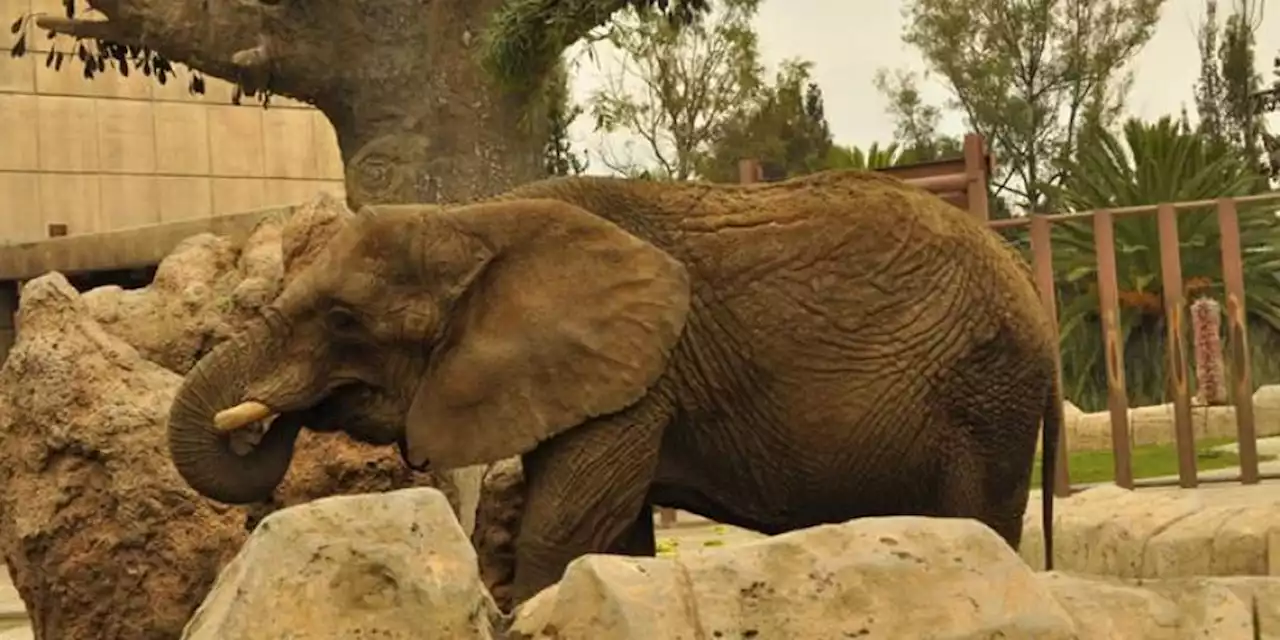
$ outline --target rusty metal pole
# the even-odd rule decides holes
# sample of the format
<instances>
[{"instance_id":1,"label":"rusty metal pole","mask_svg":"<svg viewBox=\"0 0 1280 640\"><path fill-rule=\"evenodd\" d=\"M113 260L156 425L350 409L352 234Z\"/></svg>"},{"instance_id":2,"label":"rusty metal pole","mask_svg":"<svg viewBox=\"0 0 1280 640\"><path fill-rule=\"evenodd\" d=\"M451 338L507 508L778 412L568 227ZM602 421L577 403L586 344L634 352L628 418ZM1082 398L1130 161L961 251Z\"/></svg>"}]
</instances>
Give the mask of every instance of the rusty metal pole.
<instances>
[{"instance_id":1,"label":"rusty metal pole","mask_svg":"<svg viewBox=\"0 0 1280 640\"><path fill-rule=\"evenodd\" d=\"M973 133L965 134L963 146L967 183L966 187L970 213L984 222L990 219L987 186L988 177L987 160L984 141L980 135Z\"/></svg>"},{"instance_id":2,"label":"rusty metal pole","mask_svg":"<svg viewBox=\"0 0 1280 640\"><path fill-rule=\"evenodd\" d=\"M1032 251L1034 276L1044 310L1049 321L1054 345L1053 358L1057 389L1062 390L1062 369L1054 273L1052 264L1051 223L1047 216L1031 213L1030 238ZM1055 459L1055 474L1052 487L1042 487L1042 491L1052 490L1057 497L1067 497L1071 494L1070 477L1068 465L1066 425L1061 422L1064 397L1060 396L1054 409L1059 415L1060 428Z\"/></svg>"},{"instance_id":3,"label":"rusty metal pole","mask_svg":"<svg viewBox=\"0 0 1280 640\"><path fill-rule=\"evenodd\" d=\"M1255 484L1259 482L1259 475L1251 371L1250 352L1247 333L1245 296L1242 267L1242 256L1236 200L1222 199L1217 202L1217 216L1219 225L1225 295L1226 331L1230 354L1228 366L1231 373L1231 395L1237 422L1238 452L1241 470L1240 479L1243 484Z\"/></svg>"},{"instance_id":4,"label":"rusty metal pole","mask_svg":"<svg viewBox=\"0 0 1280 640\"><path fill-rule=\"evenodd\" d=\"M1128 405L1125 378L1124 356L1120 328L1117 271L1114 242L1113 213L1107 209L1094 213L1093 222L1097 267L1099 306L1102 322L1108 393L1108 404L1111 422L1115 483L1125 489L1134 489L1134 483L1128 425Z\"/></svg>"},{"instance_id":5,"label":"rusty metal pole","mask_svg":"<svg viewBox=\"0 0 1280 640\"><path fill-rule=\"evenodd\" d=\"M1187 369L1186 318L1180 257L1180 244L1177 226L1177 212L1172 204L1161 204L1157 211L1157 216L1166 330L1166 373L1172 381L1173 392L1175 441L1178 454L1179 483L1182 488L1194 488L1197 484L1197 464L1190 403L1189 381Z\"/></svg>"}]
</instances>

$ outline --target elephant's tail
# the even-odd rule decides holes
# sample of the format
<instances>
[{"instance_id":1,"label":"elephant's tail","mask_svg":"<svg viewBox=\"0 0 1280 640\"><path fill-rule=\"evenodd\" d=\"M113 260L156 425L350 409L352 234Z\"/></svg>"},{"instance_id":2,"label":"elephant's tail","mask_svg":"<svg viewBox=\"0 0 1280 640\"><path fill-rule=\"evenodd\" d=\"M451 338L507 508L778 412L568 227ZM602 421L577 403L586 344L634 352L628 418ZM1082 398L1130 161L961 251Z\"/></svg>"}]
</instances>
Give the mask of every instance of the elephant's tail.
<instances>
[{"instance_id":1,"label":"elephant's tail","mask_svg":"<svg viewBox=\"0 0 1280 640\"><path fill-rule=\"evenodd\" d=\"M1053 570L1053 524L1054 520L1053 507L1058 447L1060 440L1060 431L1064 422L1063 409L1063 398L1060 375L1055 372L1052 388L1042 419L1042 453L1041 476L1042 510L1042 528L1044 540L1044 563L1046 572Z\"/></svg>"}]
</instances>

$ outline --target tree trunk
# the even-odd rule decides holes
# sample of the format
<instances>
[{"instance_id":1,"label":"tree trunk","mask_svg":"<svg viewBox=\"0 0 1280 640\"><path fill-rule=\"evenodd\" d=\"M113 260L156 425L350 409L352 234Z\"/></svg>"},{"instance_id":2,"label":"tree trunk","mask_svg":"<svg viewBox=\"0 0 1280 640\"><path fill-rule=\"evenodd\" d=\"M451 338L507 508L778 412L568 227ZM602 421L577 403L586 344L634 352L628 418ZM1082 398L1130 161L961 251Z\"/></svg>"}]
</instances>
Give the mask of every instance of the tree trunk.
<instances>
[{"instance_id":1,"label":"tree trunk","mask_svg":"<svg viewBox=\"0 0 1280 640\"><path fill-rule=\"evenodd\" d=\"M148 47L171 60L256 91L264 89L317 106L335 127L346 171L346 186L350 205L401 202L457 202L496 194L543 175L542 153L548 131L538 91L509 92L489 77L481 62L484 31L505 0L349 0L342 2L282 2L278 0L245 0L211 3L204 0L89 0L89 4L107 19L42 17L40 26L75 36ZM540 87L545 74L529 84Z\"/></svg>"},{"instance_id":2,"label":"tree trunk","mask_svg":"<svg viewBox=\"0 0 1280 640\"><path fill-rule=\"evenodd\" d=\"M384 45L383 54L344 73L354 79L349 88L315 102L335 127L346 171L345 179L349 202L355 207L361 204L395 202L457 202L494 195L543 176L542 152L548 135L545 117L539 117L545 106L530 97L505 95L501 87L489 78L479 61L480 30L500 0L438 0L423 25L421 40L412 45L400 38Z\"/></svg>"}]
</instances>

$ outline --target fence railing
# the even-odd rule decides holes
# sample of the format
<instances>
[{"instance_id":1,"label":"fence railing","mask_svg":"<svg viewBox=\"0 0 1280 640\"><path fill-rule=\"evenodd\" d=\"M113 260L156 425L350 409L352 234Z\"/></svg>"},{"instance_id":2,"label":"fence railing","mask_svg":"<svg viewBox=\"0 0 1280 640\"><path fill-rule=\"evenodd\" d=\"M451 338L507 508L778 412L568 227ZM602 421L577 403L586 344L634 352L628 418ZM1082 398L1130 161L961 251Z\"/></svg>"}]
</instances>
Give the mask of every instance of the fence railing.
<instances>
[{"instance_id":1,"label":"fence railing","mask_svg":"<svg viewBox=\"0 0 1280 640\"><path fill-rule=\"evenodd\" d=\"M1107 384L1115 483L1124 488L1163 486L1197 487L1199 483L1225 482L1256 483L1261 479L1280 478L1280 474L1260 474L1257 447L1238 208L1243 204L1280 204L1280 191L1252 196L1138 206L1062 214L1037 214L987 222L994 229L1029 228L1033 271L1041 302L1057 334L1058 320L1051 234L1053 223L1091 219L1097 263L1096 270ZM1120 331L1120 314L1114 227L1117 218L1155 213L1157 221L1165 327L1165 357L1174 411L1173 425L1178 464L1178 479L1135 479L1133 474L1124 365L1124 346ZM1235 411L1240 473L1203 478L1198 477L1188 369L1187 326L1188 305L1184 294L1177 215L1184 211L1215 207L1218 224L1229 352L1224 359L1230 370L1230 399ZM1060 436L1054 491L1058 496L1071 493L1065 430ZM1060 381L1062 367L1059 353L1056 364Z\"/></svg>"}]
</instances>

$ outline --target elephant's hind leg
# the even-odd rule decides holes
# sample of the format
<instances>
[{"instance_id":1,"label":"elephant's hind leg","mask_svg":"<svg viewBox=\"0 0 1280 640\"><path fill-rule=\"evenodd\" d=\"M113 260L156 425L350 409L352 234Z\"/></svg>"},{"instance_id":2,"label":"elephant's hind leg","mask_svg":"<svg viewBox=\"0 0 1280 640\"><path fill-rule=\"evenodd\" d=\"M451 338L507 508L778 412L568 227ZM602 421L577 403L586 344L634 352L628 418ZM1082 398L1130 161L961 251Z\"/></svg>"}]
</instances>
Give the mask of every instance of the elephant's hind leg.
<instances>
[{"instance_id":1,"label":"elephant's hind leg","mask_svg":"<svg viewBox=\"0 0 1280 640\"><path fill-rule=\"evenodd\" d=\"M656 555L657 545L653 517L653 505L647 501L640 510L631 526L607 548L607 553L618 555L645 557L652 557Z\"/></svg>"},{"instance_id":2,"label":"elephant's hind leg","mask_svg":"<svg viewBox=\"0 0 1280 640\"><path fill-rule=\"evenodd\" d=\"M516 563L512 594L517 605L559 580L569 562L581 555L631 549L644 534L637 522L648 516L648 546L652 547L652 515L647 496L655 473L662 436L668 414L646 400L624 412L597 419L545 442L523 458L527 489L524 515L516 541Z\"/></svg>"},{"instance_id":3,"label":"elephant's hind leg","mask_svg":"<svg viewBox=\"0 0 1280 640\"><path fill-rule=\"evenodd\" d=\"M939 516L974 518L990 527L1015 550L1019 548L1023 526L1023 515L1028 497L1025 472L1021 473L1011 467L1017 463L1014 456L1001 457L984 451L971 436L965 435L945 451L943 463L943 472L939 474L940 490Z\"/></svg>"}]
</instances>

